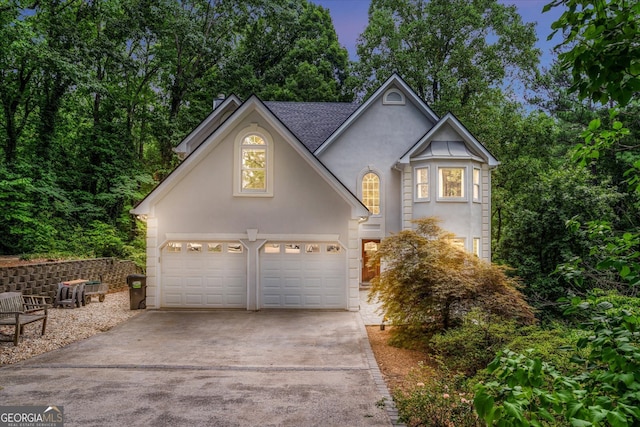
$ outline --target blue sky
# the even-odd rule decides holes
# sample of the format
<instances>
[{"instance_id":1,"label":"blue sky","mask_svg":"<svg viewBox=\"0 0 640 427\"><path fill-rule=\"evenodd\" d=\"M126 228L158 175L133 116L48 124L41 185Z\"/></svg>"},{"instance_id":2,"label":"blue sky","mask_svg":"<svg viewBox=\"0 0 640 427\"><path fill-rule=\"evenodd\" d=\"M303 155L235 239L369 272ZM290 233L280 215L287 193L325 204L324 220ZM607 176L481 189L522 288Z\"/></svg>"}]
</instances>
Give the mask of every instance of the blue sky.
<instances>
[{"instance_id":1,"label":"blue sky","mask_svg":"<svg viewBox=\"0 0 640 427\"><path fill-rule=\"evenodd\" d=\"M349 52L352 59L356 59L355 47L357 38L363 31L367 25L369 0L310 0L314 3L329 9L340 42ZM541 65L549 66L553 57L550 53L551 48L561 41L557 34L555 39L549 43L546 39L551 32L551 23L557 19L562 12L559 8L555 8L543 14L541 9L552 0L500 0L500 3L516 6L520 14L525 22L536 22L536 26L538 38L537 46L542 52Z\"/></svg>"}]
</instances>

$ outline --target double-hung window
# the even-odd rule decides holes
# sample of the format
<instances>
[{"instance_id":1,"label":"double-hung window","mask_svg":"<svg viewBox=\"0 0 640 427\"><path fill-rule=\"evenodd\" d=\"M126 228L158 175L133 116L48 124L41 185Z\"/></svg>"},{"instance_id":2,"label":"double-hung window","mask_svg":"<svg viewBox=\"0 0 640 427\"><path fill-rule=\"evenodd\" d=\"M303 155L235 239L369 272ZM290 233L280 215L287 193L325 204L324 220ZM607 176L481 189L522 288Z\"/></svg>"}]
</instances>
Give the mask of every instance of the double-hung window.
<instances>
[{"instance_id":1,"label":"double-hung window","mask_svg":"<svg viewBox=\"0 0 640 427\"><path fill-rule=\"evenodd\" d=\"M480 169L474 167L473 172L473 201L476 202L480 202L481 200L481 174Z\"/></svg>"},{"instance_id":2,"label":"double-hung window","mask_svg":"<svg viewBox=\"0 0 640 427\"><path fill-rule=\"evenodd\" d=\"M415 181L416 185L415 192L415 199L419 201L427 201L429 198L429 167L421 167L415 169Z\"/></svg>"}]
</instances>

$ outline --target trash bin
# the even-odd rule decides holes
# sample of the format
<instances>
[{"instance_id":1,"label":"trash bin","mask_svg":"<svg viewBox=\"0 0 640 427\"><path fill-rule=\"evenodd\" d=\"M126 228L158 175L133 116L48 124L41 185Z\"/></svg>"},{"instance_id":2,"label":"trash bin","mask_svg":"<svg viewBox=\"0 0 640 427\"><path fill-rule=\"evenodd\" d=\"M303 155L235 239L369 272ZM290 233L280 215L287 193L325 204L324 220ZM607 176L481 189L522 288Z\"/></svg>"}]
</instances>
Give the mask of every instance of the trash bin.
<instances>
[{"instance_id":1,"label":"trash bin","mask_svg":"<svg viewBox=\"0 0 640 427\"><path fill-rule=\"evenodd\" d=\"M130 301L130 310L145 309L146 307L146 276L139 274L132 274L127 276L127 283L129 287Z\"/></svg>"}]
</instances>

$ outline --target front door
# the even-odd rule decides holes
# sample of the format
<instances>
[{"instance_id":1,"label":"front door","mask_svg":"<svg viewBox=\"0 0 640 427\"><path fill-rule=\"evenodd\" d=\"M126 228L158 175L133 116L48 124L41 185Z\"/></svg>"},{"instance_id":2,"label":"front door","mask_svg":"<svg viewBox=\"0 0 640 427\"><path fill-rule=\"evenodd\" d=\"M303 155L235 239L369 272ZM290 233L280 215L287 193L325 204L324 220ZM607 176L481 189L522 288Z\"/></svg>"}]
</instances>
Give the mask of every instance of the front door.
<instances>
[{"instance_id":1,"label":"front door","mask_svg":"<svg viewBox=\"0 0 640 427\"><path fill-rule=\"evenodd\" d=\"M368 264L369 259L378 251L380 240L376 239L377 240L362 240L362 258L363 262L362 269L362 283L368 283L376 276L380 274L380 268L379 264L373 267L369 267Z\"/></svg>"}]
</instances>

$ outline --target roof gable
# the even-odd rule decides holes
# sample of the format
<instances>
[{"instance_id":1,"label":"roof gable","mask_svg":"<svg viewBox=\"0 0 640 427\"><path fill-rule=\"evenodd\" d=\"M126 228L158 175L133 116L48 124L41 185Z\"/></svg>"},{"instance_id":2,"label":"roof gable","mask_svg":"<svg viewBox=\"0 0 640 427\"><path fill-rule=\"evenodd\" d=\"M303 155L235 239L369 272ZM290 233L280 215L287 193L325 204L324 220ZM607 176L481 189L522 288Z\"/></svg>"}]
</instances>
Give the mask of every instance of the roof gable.
<instances>
[{"instance_id":1,"label":"roof gable","mask_svg":"<svg viewBox=\"0 0 640 427\"><path fill-rule=\"evenodd\" d=\"M500 162L484 147L452 113L448 113L439 121L412 147L400 158L399 163L404 164L408 164L411 160L431 158L471 158L485 162L491 167L498 166ZM434 140L434 137L448 125L459 135L461 140L455 141L450 141Z\"/></svg>"},{"instance_id":2,"label":"roof gable","mask_svg":"<svg viewBox=\"0 0 640 427\"><path fill-rule=\"evenodd\" d=\"M347 129L375 103L382 97L388 89L395 88L401 91L405 96L407 101L412 102L426 116L435 123L439 120L434 111L421 99L418 96L401 77L394 73L390 78L386 81L340 126L313 152L318 155L324 151Z\"/></svg>"},{"instance_id":3,"label":"roof gable","mask_svg":"<svg viewBox=\"0 0 640 427\"><path fill-rule=\"evenodd\" d=\"M352 216L357 217L366 217L370 214L367 209L358 198L321 163L296 137L265 105L257 96L253 95L238 108L218 127L201 141L194 150L190 152L184 160L140 202L129 212L135 215L141 215L148 214L152 209L155 203L166 194L201 161L239 124L253 112L257 112L275 129L285 142L289 143L311 168L317 172L352 208ZM201 131L200 136L204 136Z\"/></svg>"}]
</instances>

